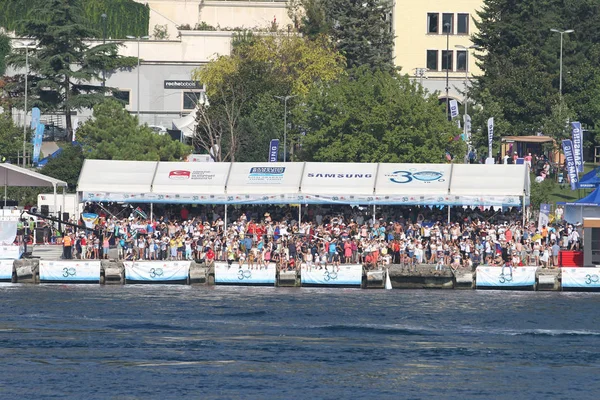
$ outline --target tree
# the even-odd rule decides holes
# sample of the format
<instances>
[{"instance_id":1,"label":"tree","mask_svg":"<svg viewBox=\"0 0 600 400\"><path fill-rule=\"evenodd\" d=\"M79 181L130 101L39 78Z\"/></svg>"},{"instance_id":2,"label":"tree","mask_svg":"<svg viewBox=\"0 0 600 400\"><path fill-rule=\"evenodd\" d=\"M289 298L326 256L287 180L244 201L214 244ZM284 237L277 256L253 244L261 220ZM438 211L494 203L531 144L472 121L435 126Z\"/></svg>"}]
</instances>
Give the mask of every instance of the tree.
<instances>
[{"instance_id":1,"label":"tree","mask_svg":"<svg viewBox=\"0 0 600 400\"><path fill-rule=\"evenodd\" d=\"M47 0L41 7L30 14L33 18L23 21L21 31L37 42L37 48L34 52L30 50L29 61L32 75L29 79L31 91L29 106L39 107L43 112L60 111L65 115L68 139L72 138L72 129L71 110L90 108L104 100L104 94L109 88L101 87L102 71L110 72L115 70L133 67L137 62L136 58L119 56L117 52L118 46L113 43L102 44L95 46L90 45L84 40L100 36L97 32L84 24L80 17L82 11L77 0ZM22 68L25 64L25 50L20 50L8 58L11 65Z\"/></svg>"},{"instance_id":2,"label":"tree","mask_svg":"<svg viewBox=\"0 0 600 400\"><path fill-rule=\"evenodd\" d=\"M206 66L194 72L193 78L206 84L209 103L199 103L197 115L198 127L194 141L196 146L208 152L212 148L219 148L214 157L218 161L233 161L238 159L253 160L264 159L269 139L281 137L284 107L273 97L292 95L302 97L306 95L316 83L331 81L343 73L344 59L325 38L310 40L297 36L257 36L244 33L235 38L232 54L228 56L221 56Z\"/></svg>"},{"instance_id":3,"label":"tree","mask_svg":"<svg viewBox=\"0 0 600 400\"><path fill-rule=\"evenodd\" d=\"M128 113L118 101L110 99L94 107L94 118L85 122L77 131L78 140L83 146L83 150L86 158L99 159L131 160L148 161L174 161L181 160L191 152L190 148L166 135L159 135L146 125L140 126L136 118Z\"/></svg>"},{"instance_id":4,"label":"tree","mask_svg":"<svg viewBox=\"0 0 600 400\"><path fill-rule=\"evenodd\" d=\"M4 33L0 32L0 76L4 75L4 74L6 70L6 60L5 62L6 57L10 52L11 48L10 43L10 38L6 35Z\"/></svg>"},{"instance_id":5,"label":"tree","mask_svg":"<svg viewBox=\"0 0 600 400\"><path fill-rule=\"evenodd\" d=\"M434 163L445 162L447 153L462 160L466 150L464 142L455 139L461 134L455 124L448 122L436 96L426 94L419 85L410 82L407 76L379 71L373 72L364 67L351 73L353 77L342 77L338 81L327 83L313 89L305 101L305 105L295 110L295 118L306 135L302 140L303 157L308 161L337 162L401 162Z\"/></svg>"},{"instance_id":6,"label":"tree","mask_svg":"<svg viewBox=\"0 0 600 400\"><path fill-rule=\"evenodd\" d=\"M0 158L13 163L18 163L18 154L23 152L23 129L15 126L12 118L9 113L0 114Z\"/></svg>"}]
</instances>

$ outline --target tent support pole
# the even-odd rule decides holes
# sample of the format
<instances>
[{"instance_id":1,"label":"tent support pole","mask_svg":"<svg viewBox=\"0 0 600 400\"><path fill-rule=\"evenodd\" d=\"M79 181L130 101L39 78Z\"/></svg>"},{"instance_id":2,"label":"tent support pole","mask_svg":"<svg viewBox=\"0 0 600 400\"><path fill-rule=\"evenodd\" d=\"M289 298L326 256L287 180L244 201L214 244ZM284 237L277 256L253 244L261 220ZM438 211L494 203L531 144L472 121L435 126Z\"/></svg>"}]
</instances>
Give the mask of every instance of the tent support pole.
<instances>
[{"instance_id":1,"label":"tent support pole","mask_svg":"<svg viewBox=\"0 0 600 400\"><path fill-rule=\"evenodd\" d=\"M448 205L448 224L450 224L451 220L451 207L452 206Z\"/></svg>"},{"instance_id":2,"label":"tent support pole","mask_svg":"<svg viewBox=\"0 0 600 400\"><path fill-rule=\"evenodd\" d=\"M5 183L4 188L4 208L6 208L7 204L7 186Z\"/></svg>"},{"instance_id":3,"label":"tent support pole","mask_svg":"<svg viewBox=\"0 0 600 400\"><path fill-rule=\"evenodd\" d=\"M298 207L298 225L300 225L301 221L301 205L299 202Z\"/></svg>"},{"instance_id":4,"label":"tent support pole","mask_svg":"<svg viewBox=\"0 0 600 400\"><path fill-rule=\"evenodd\" d=\"M523 196L522 199L522 224L523 228L525 227L526 219L525 199L525 196Z\"/></svg>"},{"instance_id":5,"label":"tent support pole","mask_svg":"<svg viewBox=\"0 0 600 400\"><path fill-rule=\"evenodd\" d=\"M53 184L54 205L54 210L58 219L60 219L60 215L58 211L57 196L57 189L56 184Z\"/></svg>"},{"instance_id":6,"label":"tent support pole","mask_svg":"<svg viewBox=\"0 0 600 400\"><path fill-rule=\"evenodd\" d=\"M66 209L66 189L64 185L62 188L62 207L63 213ZM75 217L74 215L73 217Z\"/></svg>"},{"instance_id":7,"label":"tent support pole","mask_svg":"<svg viewBox=\"0 0 600 400\"><path fill-rule=\"evenodd\" d=\"M5 169L5 177L4 194L4 206L6 209L7 203L7 192L8 174L8 169Z\"/></svg>"},{"instance_id":8,"label":"tent support pole","mask_svg":"<svg viewBox=\"0 0 600 400\"><path fill-rule=\"evenodd\" d=\"M377 205L373 204L373 225L375 225L376 217L376 206Z\"/></svg>"},{"instance_id":9,"label":"tent support pole","mask_svg":"<svg viewBox=\"0 0 600 400\"><path fill-rule=\"evenodd\" d=\"M224 219L224 233L227 229L227 224L228 216L227 218L228 212L228 206L229 205L225 204Z\"/></svg>"},{"instance_id":10,"label":"tent support pole","mask_svg":"<svg viewBox=\"0 0 600 400\"><path fill-rule=\"evenodd\" d=\"M153 203L150 203L150 220L152 224L153 218Z\"/></svg>"}]
</instances>

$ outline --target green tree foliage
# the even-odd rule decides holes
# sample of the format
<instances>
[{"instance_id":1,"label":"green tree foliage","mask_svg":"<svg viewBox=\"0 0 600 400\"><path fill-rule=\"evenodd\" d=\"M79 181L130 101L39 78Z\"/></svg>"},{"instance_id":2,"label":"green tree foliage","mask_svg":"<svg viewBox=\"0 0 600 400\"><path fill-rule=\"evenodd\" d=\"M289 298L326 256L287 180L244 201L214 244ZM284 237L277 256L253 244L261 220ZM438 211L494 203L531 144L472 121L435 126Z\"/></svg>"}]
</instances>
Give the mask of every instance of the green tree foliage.
<instances>
[{"instance_id":1,"label":"green tree foliage","mask_svg":"<svg viewBox=\"0 0 600 400\"><path fill-rule=\"evenodd\" d=\"M104 100L104 94L108 89L101 86L103 69L109 72L119 69L132 67L138 61L134 58L118 56L118 44L110 43L93 46L85 42L85 38L96 37L98 33L87 26L80 17L81 11L78 0L46 0L41 7L31 14L31 19L23 21L22 30L31 38L36 40L38 48L34 51L30 51L29 62L32 75L29 80L31 91L29 106L37 106L44 112L60 111L64 113L66 120L66 128L70 138L72 134L71 110L80 110L84 108L90 108ZM22 68L25 63L24 49L8 57L11 64Z\"/></svg>"},{"instance_id":2,"label":"green tree foliage","mask_svg":"<svg viewBox=\"0 0 600 400\"><path fill-rule=\"evenodd\" d=\"M11 162L16 164L18 160L18 154L23 152L23 129L15 126L9 113L2 113L0 116L0 158L4 157L6 161Z\"/></svg>"},{"instance_id":3,"label":"green tree foliage","mask_svg":"<svg viewBox=\"0 0 600 400\"><path fill-rule=\"evenodd\" d=\"M530 194L530 204L533 209L539 210L541 204L546 203L550 203L550 197L552 193L555 189L556 183L551 179L546 179L540 183L535 182L533 179L531 183Z\"/></svg>"},{"instance_id":4,"label":"green tree foliage","mask_svg":"<svg viewBox=\"0 0 600 400\"><path fill-rule=\"evenodd\" d=\"M177 141L172 140L168 135L159 135L146 125L139 126L137 118L129 114L118 101L110 99L94 107L94 118L83 124L77 131L78 140L83 146L85 158L98 159L133 160L148 161L174 161L181 160L192 152L189 147Z\"/></svg>"},{"instance_id":5,"label":"green tree foliage","mask_svg":"<svg viewBox=\"0 0 600 400\"><path fill-rule=\"evenodd\" d=\"M84 160L84 155L81 146L74 144L67 144L62 148L62 152L56 158L50 159L40 172L45 175L67 182L69 190L71 192L75 191L79 176Z\"/></svg>"},{"instance_id":6,"label":"green tree foliage","mask_svg":"<svg viewBox=\"0 0 600 400\"><path fill-rule=\"evenodd\" d=\"M10 40L8 36L3 33L0 32L0 76L5 74L6 66L6 60L5 62L6 57L10 52L11 48L10 44Z\"/></svg>"},{"instance_id":7,"label":"green tree foliage","mask_svg":"<svg viewBox=\"0 0 600 400\"><path fill-rule=\"evenodd\" d=\"M502 135L527 135L539 133L557 108L561 109L559 92L560 48L560 35L549 29L574 29L575 32L563 35L563 105L573 110L575 117L588 127L594 127L600 118L600 32L597 27L600 16L600 3L596 1L574 1L536 0L519 1L509 0L485 0L476 23L479 31L473 38L474 43L485 51L479 53L479 60L483 73L477 80L472 95L479 104L486 108L486 94L492 93L494 101L501 106L503 117L508 124ZM562 113L559 118L566 120Z\"/></svg>"},{"instance_id":8,"label":"green tree foliage","mask_svg":"<svg viewBox=\"0 0 600 400\"><path fill-rule=\"evenodd\" d=\"M150 10L148 6L131 0L77 0L81 7L81 18L84 24L101 33L103 32L103 23L101 15L107 14L106 29L107 37L119 39L125 38L127 35L140 36L148 35L149 28ZM36 10L48 3L48 0L5 0L0 3L0 26L10 31L15 30L19 33L27 33L22 30L22 21L33 18L45 18L44 14L36 16Z\"/></svg>"},{"instance_id":9,"label":"green tree foliage","mask_svg":"<svg viewBox=\"0 0 600 400\"><path fill-rule=\"evenodd\" d=\"M388 71L394 70L393 55L394 38L391 17L394 5L392 0L366 0L362 1L348 0L293 0L288 3L289 14L298 26L298 30L309 38L323 34L327 34L336 45L338 50L344 55L349 69L366 65L373 69L380 69Z\"/></svg>"},{"instance_id":10,"label":"green tree foliage","mask_svg":"<svg viewBox=\"0 0 600 400\"><path fill-rule=\"evenodd\" d=\"M462 161L466 150L464 142L455 139L460 133L456 125L448 122L436 96L426 94L418 85L409 81L408 77L381 71L371 72L367 67L352 72L353 78L345 77L316 88L308 95L304 106L295 110L295 116L306 135L302 140L303 157L309 161L338 162L398 162L439 163L446 161L446 151Z\"/></svg>"}]
</instances>

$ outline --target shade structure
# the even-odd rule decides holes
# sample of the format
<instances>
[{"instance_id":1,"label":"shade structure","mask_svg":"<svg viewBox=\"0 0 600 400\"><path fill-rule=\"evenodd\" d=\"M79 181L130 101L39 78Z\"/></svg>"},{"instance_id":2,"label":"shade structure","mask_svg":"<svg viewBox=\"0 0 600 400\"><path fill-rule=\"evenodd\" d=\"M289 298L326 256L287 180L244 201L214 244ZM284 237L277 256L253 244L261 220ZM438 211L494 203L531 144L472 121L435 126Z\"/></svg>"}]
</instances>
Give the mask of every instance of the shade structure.
<instances>
[{"instance_id":1,"label":"shade structure","mask_svg":"<svg viewBox=\"0 0 600 400\"><path fill-rule=\"evenodd\" d=\"M255 203L267 203L271 204L282 203L288 203L296 198L299 192L305 163L286 163L266 162L262 163L244 162L242 163L233 163L231 169L227 183L227 194L231 197L230 202L242 202L250 200Z\"/></svg>"},{"instance_id":2,"label":"shade structure","mask_svg":"<svg viewBox=\"0 0 600 400\"><path fill-rule=\"evenodd\" d=\"M466 164L454 164L453 167L452 179L450 183L450 194L458 196L479 196L484 195L507 196L518 196L529 195L529 173L526 165L507 165L501 164L495 165L484 164L480 165Z\"/></svg>"},{"instance_id":3,"label":"shade structure","mask_svg":"<svg viewBox=\"0 0 600 400\"><path fill-rule=\"evenodd\" d=\"M189 194L216 195L225 196L225 188L231 164L227 163L201 162L159 162L152 184L152 193L166 195L172 195L177 194L184 195Z\"/></svg>"},{"instance_id":4,"label":"shade structure","mask_svg":"<svg viewBox=\"0 0 600 400\"><path fill-rule=\"evenodd\" d=\"M584 175L579 181L578 188L585 189L590 189L597 188L600 184L600 167L598 167Z\"/></svg>"},{"instance_id":5,"label":"shade structure","mask_svg":"<svg viewBox=\"0 0 600 400\"><path fill-rule=\"evenodd\" d=\"M35 187L66 187L67 183L61 180L50 177L12 164L2 163L0 166L0 184L3 186L13 186L26 187L30 186Z\"/></svg>"}]
</instances>

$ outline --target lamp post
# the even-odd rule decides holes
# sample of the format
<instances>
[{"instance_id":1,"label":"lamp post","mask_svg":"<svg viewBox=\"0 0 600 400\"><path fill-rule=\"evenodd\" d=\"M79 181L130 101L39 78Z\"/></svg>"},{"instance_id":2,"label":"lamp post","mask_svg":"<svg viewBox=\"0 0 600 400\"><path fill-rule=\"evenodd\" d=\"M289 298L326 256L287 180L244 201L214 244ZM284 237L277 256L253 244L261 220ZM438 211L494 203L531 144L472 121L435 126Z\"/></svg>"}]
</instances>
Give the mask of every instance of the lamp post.
<instances>
[{"instance_id":1,"label":"lamp post","mask_svg":"<svg viewBox=\"0 0 600 400\"><path fill-rule=\"evenodd\" d=\"M445 89L446 93L446 118L449 119L448 113L449 107L449 71L450 67L449 58L449 40L450 30L451 26L450 23L446 23L443 25L446 31L447 40L446 59L446 85Z\"/></svg>"},{"instance_id":2,"label":"lamp post","mask_svg":"<svg viewBox=\"0 0 600 400\"><path fill-rule=\"evenodd\" d=\"M574 30L572 29L565 30L563 31L556 29L552 28L554 29L550 29L550 31L561 34L560 35L560 59L559 86L559 94L562 105L562 82L563 52L563 36L564 34L568 34L574 32Z\"/></svg>"},{"instance_id":3,"label":"lamp post","mask_svg":"<svg viewBox=\"0 0 600 400\"><path fill-rule=\"evenodd\" d=\"M276 98L284 101L284 160L282 161L286 162L287 160L287 101L292 98L296 97L298 95L290 95L286 96L273 96Z\"/></svg>"},{"instance_id":4,"label":"lamp post","mask_svg":"<svg viewBox=\"0 0 600 400\"><path fill-rule=\"evenodd\" d=\"M459 45L455 45L456 48L466 51L465 75L465 92L464 111L464 115L468 114L468 76L469 68L468 64L470 59L469 50L474 49L479 49L479 46L474 45L468 46ZM467 125L465 122L464 127L464 133L466 139L467 137Z\"/></svg>"},{"instance_id":5,"label":"lamp post","mask_svg":"<svg viewBox=\"0 0 600 400\"><path fill-rule=\"evenodd\" d=\"M137 102L137 110L138 124L140 121L140 41L149 39L149 36L141 36L143 37L137 36L138 37L132 36L126 36L126 38L131 39L137 40Z\"/></svg>"},{"instance_id":6,"label":"lamp post","mask_svg":"<svg viewBox=\"0 0 600 400\"><path fill-rule=\"evenodd\" d=\"M28 49L36 49L35 42L21 42L19 41L20 47L25 49L26 60L25 69L25 79L24 102L24 111L23 134L23 153L22 164L24 168L26 164L26 156L25 158L27 139L26 141L27 122L26 118L27 114L28 104L28 75L29 71L28 54Z\"/></svg>"},{"instance_id":7,"label":"lamp post","mask_svg":"<svg viewBox=\"0 0 600 400\"><path fill-rule=\"evenodd\" d=\"M106 44L106 28L107 18L107 14L103 13L101 15L103 27L103 44ZM104 68L103 67L102 76L102 87L105 87L106 78L105 74L106 72Z\"/></svg>"}]
</instances>

